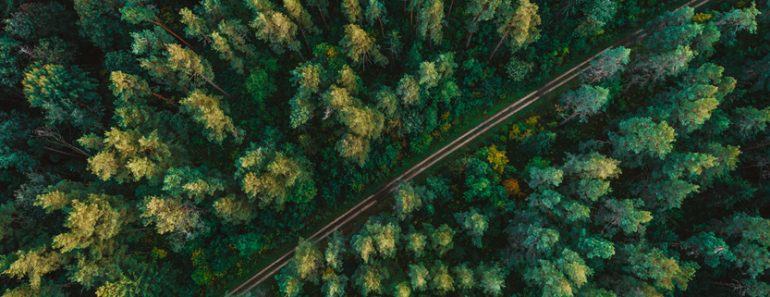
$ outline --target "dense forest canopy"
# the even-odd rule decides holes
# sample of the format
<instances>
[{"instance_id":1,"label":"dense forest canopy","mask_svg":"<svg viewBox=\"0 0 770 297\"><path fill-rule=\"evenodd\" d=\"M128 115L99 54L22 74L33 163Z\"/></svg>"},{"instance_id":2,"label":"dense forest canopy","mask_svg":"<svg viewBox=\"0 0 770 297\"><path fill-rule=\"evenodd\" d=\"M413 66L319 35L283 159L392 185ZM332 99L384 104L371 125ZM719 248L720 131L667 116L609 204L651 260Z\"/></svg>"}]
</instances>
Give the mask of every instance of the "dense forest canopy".
<instances>
[{"instance_id":1,"label":"dense forest canopy","mask_svg":"<svg viewBox=\"0 0 770 297\"><path fill-rule=\"evenodd\" d=\"M770 220L766 219L767 187L770 63L768 1L714 1L711 9L696 13L692 8L668 12L678 4L651 0L363 0L72 0L3 0L0 6L0 290L1 296L202 296L222 294L235 281L259 269L255 261L315 230L321 218L340 210L502 103L509 103L589 55L643 27L649 34L640 44L604 51L580 76L578 85L560 95L557 108L539 107L538 115L516 123L483 147L448 164L444 173L400 186L393 195L394 211L375 218L352 234L337 233L321 246L301 238L291 265L256 294L295 296L463 295L474 296L701 296L709 292L757 297L770 295L765 271L770 265Z\"/></svg>"}]
</instances>

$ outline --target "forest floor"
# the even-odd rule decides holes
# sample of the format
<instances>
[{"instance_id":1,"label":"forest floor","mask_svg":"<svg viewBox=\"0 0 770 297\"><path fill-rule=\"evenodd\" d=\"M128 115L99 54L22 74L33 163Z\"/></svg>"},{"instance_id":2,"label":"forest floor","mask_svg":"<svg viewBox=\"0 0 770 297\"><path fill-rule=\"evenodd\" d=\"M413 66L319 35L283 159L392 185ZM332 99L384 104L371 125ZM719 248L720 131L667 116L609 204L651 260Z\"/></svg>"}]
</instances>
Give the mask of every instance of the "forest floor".
<instances>
[{"instance_id":1,"label":"forest floor","mask_svg":"<svg viewBox=\"0 0 770 297\"><path fill-rule=\"evenodd\" d=\"M508 125L514 120L521 120L539 113L536 112L555 104L562 92L574 86L575 80L599 54L609 49L622 45L632 45L647 36L643 29L634 28L615 34L619 36L627 36L617 41L600 44L595 47L603 49L592 55L588 54L575 57L562 65L557 71L561 74L524 96L523 92L508 95L489 108L468 117L450 133L442 137L426 154L416 155L404 160L403 165L393 172L402 172L399 176L373 183L363 200L351 201L343 205L339 212L329 212L325 215L317 217L318 224L309 224L322 227L306 238L318 243L337 230L350 231L356 226L362 225L369 216L391 209L390 193L402 182L422 178L429 175L450 160L448 156L458 153L466 153L484 143L491 137L496 135L496 131ZM294 248L293 243L262 255L255 266L264 268L226 293L227 296L239 296L251 291L281 270L291 258ZM682 1L671 4L671 8L679 9L686 6L690 6L696 9L711 2L711 0L691 0L679 5ZM518 98L512 104L510 98Z\"/></svg>"}]
</instances>

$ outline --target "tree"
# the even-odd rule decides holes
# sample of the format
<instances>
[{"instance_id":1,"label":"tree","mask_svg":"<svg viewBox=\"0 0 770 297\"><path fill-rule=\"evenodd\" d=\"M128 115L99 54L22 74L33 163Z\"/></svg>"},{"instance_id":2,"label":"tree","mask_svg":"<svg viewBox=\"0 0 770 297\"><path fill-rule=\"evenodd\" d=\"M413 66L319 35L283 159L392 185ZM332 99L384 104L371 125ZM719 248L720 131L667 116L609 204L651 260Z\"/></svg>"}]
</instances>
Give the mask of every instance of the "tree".
<instances>
[{"instance_id":1,"label":"tree","mask_svg":"<svg viewBox=\"0 0 770 297\"><path fill-rule=\"evenodd\" d=\"M609 199L605 201L605 205L607 212L602 213L602 218L606 221L609 226L619 227L625 234L629 235L635 233L644 231L644 224L649 223L653 217L649 211L639 209L642 204L639 200L624 199L620 200L614 199Z\"/></svg>"},{"instance_id":2,"label":"tree","mask_svg":"<svg viewBox=\"0 0 770 297\"><path fill-rule=\"evenodd\" d=\"M631 50L622 46L604 51L598 56L590 62L590 66L580 75L583 81L589 84L595 84L615 76L624 70L626 65L630 62L630 56Z\"/></svg>"},{"instance_id":3,"label":"tree","mask_svg":"<svg viewBox=\"0 0 770 297\"><path fill-rule=\"evenodd\" d=\"M531 283L542 287L542 291L541 296L564 297L574 296L575 289L573 289L572 285L567 278L552 261L541 259L537 261L537 267L528 269L524 274L524 278Z\"/></svg>"},{"instance_id":4,"label":"tree","mask_svg":"<svg viewBox=\"0 0 770 297\"><path fill-rule=\"evenodd\" d=\"M414 76L407 74L399 80L398 85L396 92L400 97L402 104L409 106L410 105L415 105L420 103L420 86L418 80L414 78Z\"/></svg>"},{"instance_id":5,"label":"tree","mask_svg":"<svg viewBox=\"0 0 770 297\"><path fill-rule=\"evenodd\" d=\"M255 103L263 110L265 110L266 99L273 95L277 90L273 80L268 72L262 68L258 67L252 69L246 81L245 86L246 89Z\"/></svg>"},{"instance_id":6,"label":"tree","mask_svg":"<svg viewBox=\"0 0 770 297\"><path fill-rule=\"evenodd\" d=\"M443 0L427 0L425 4L422 5L418 15L418 19L417 32L418 36L422 41L429 37L432 44L440 44L442 39L442 33L444 18L444 11Z\"/></svg>"},{"instance_id":7,"label":"tree","mask_svg":"<svg viewBox=\"0 0 770 297\"><path fill-rule=\"evenodd\" d=\"M478 31L479 24L493 19L498 9L503 2L502 0L478 0L474 1L469 1L465 9L465 14L469 16L466 27L468 31L465 46L469 48L472 36Z\"/></svg>"},{"instance_id":8,"label":"tree","mask_svg":"<svg viewBox=\"0 0 770 297\"><path fill-rule=\"evenodd\" d=\"M500 174L502 174L505 168L509 161L507 157L506 152L498 150L496 146L493 145L488 148L487 158L488 162L492 165L493 169Z\"/></svg>"},{"instance_id":9,"label":"tree","mask_svg":"<svg viewBox=\"0 0 770 297\"><path fill-rule=\"evenodd\" d=\"M410 264L409 267L409 273L408 273L410 280L411 285L415 292L421 292L427 290L428 286L428 283L430 279L430 273L427 268L423 265L418 263L419 264Z\"/></svg>"},{"instance_id":10,"label":"tree","mask_svg":"<svg viewBox=\"0 0 770 297\"><path fill-rule=\"evenodd\" d=\"M401 282L397 284L396 284L393 290L394 291L393 295L395 296L393 297L410 297L412 292L411 288L407 282Z\"/></svg>"},{"instance_id":11,"label":"tree","mask_svg":"<svg viewBox=\"0 0 770 297\"><path fill-rule=\"evenodd\" d=\"M16 260L7 267L3 274L16 278L27 277L31 288L36 291L40 288L43 281L42 277L46 274L56 271L60 268L64 261L62 255L56 252L50 252L44 249L37 249L26 251L16 251Z\"/></svg>"},{"instance_id":12,"label":"tree","mask_svg":"<svg viewBox=\"0 0 770 297\"><path fill-rule=\"evenodd\" d=\"M346 49L347 56L354 62L363 66L364 68L367 63L374 61L373 62L382 66L388 63L387 58L383 55L381 53L375 39L372 37L364 30L356 24L350 24L345 26L345 34L339 45Z\"/></svg>"},{"instance_id":13,"label":"tree","mask_svg":"<svg viewBox=\"0 0 770 297\"><path fill-rule=\"evenodd\" d=\"M734 44L737 33L743 31L754 34L758 28L757 17L760 13L756 6L756 3L752 3L750 7L739 9L733 9L728 12L719 14L715 23L725 35L728 44Z\"/></svg>"},{"instance_id":14,"label":"tree","mask_svg":"<svg viewBox=\"0 0 770 297\"><path fill-rule=\"evenodd\" d=\"M256 214L248 203L231 195L218 199L214 202L213 207L216 215L224 221L224 222L232 224L244 224L253 220L256 216Z\"/></svg>"},{"instance_id":15,"label":"tree","mask_svg":"<svg viewBox=\"0 0 770 297\"><path fill-rule=\"evenodd\" d=\"M351 245L356 252L360 259L365 263L370 263L373 259L376 254L376 249L374 239L368 234L363 232L353 236L351 241Z\"/></svg>"},{"instance_id":16,"label":"tree","mask_svg":"<svg viewBox=\"0 0 770 297\"><path fill-rule=\"evenodd\" d=\"M393 259L396 255L399 239L401 232L400 228L395 224L391 222L386 224L372 223L368 223L365 227L366 231L371 234L376 244L377 250L380 256L384 259Z\"/></svg>"},{"instance_id":17,"label":"tree","mask_svg":"<svg viewBox=\"0 0 770 297\"><path fill-rule=\"evenodd\" d=\"M113 179L120 183L124 183L132 179L136 182L143 179L158 181L163 177L167 169L173 166L179 160L175 157L184 152L182 149L172 145L164 140L157 131L144 135L136 129L121 129L114 127L105 132L103 137L91 136L87 135L80 139L81 144L87 144L88 148L100 150L88 159L88 167L90 171L103 181Z\"/></svg>"},{"instance_id":18,"label":"tree","mask_svg":"<svg viewBox=\"0 0 770 297\"><path fill-rule=\"evenodd\" d=\"M354 24L360 24L362 19L362 9L359 0L342 0L341 3L341 9L347 19L349 24L353 25Z\"/></svg>"},{"instance_id":19,"label":"tree","mask_svg":"<svg viewBox=\"0 0 770 297\"><path fill-rule=\"evenodd\" d=\"M294 152L292 148L280 150L271 146L259 146L251 143L251 148L243 153L236 163L236 176L240 178L242 189L250 199L259 199L261 207L271 205L280 210L288 202L300 204L309 202L316 194L316 186L309 168L309 161L299 154Z\"/></svg>"},{"instance_id":20,"label":"tree","mask_svg":"<svg viewBox=\"0 0 770 297\"><path fill-rule=\"evenodd\" d=\"M362 265L356 272L356 276L354 276L355 282L359 287L362 296L377 295L382 293L385 288L385 282L389 277L389 272L377 264L370 264L368 265Z\"/></svg>"},{"instance_id":21,"label":"tree","mask_svg":"<svg viewBox=\"0 0 770 297\"><path fill-rule=\"evenodd\" d=\"M426 246L428 242L427 236L423 234L416 231L411 231L406 237L406 246L407 250L413 254L417 258L422 257L424 254Z\"/></svg>"},{"instance_id":22,"label":"tree","mask_svg":"<svg viewBox=\"0 0 770 297\"><path fill-rule=\"evenodd\" d=\"M225 137L229 134L238 142L242 139L241 130L235 127L231 118L226 114L227 110L222 107L221 98L214 96L208 95L202 90L197 89L192 91L188 97L180 101L181 110L191 115L195 121L204 126L205 134L208 140L216 143L221 144Z\"/></svg>"},{"instance_id":23,"label":"tree","mask_svg":"<svg viewBox=\"0 0 770 297\"><path fill-rule=\"evenodd\" d=\"M562 183L564 173L562 170L552 167L546 167L542 168L536 167L531 167L529 170L529 177L528 183L529 187L535 189L557 187Z\"/></svg>"},{"instance_id":24,"label":"tree","mask_svg":"<svg viewBox=\"0 0 770 297\"><path fill-rule=\"evenodd\" d=\"M256 37L261 40L269 44L271 49L278 54L282 54L287 49L292 51L299 52L301 44L297 39L297 33L298 29L296 24L288 17L282 13L272 10L258 11L255 19L249 25L256 30Z\"/></svg>"},{"instance_id":25,"label":"tree","mask_svg":"<svg viewBox=\"0 0 770 297\"><path fill-rule=\"evenodd\" d=\"M539 7L528 0L519 0L516 8L509 7L504 6L505 10L500 13L498 21L499 25L497 31L501 37L499 41L490 55L490 60L493 58L500 47L505 41L510 39L509 45L514 52L529 44L539 39L539 28L541 21L538 11Z\"/></svg>"},{"instance_id":26,"label":"tree","mask_svg":"<svg viewBox=\"0 0 770 297\"><path fill-rule=\"evenodd\" d=\"M302 238L301 237L294 253L293 260L296 265L297 276L303 280L308 280L317 279L319 271L322 266L322 254L316 245L310 241Z\"/></svg>"},{"instance_id":27,"label":"tree","mask_svg":"<svg viewBox=\"0 0 770 297\"><path fill-rule=\"evenodd\" d=\"M190 203L177 198L170 198L151 196L145 199L142 208L141 216L144 220L146 225L154 224L158 234L169 234L184 241L195 238L207 231L208 227L204 222L198 209Z\"/></svg>"},{"instance_id":28,"label":"tree","mask_svg":"<svg viewBox=\"0 0 770 297\"><path fill-rule=\"evenodd\" d=\"M61 65L49 64L34 64L26 71L22 82L24 95L32 107L43 109L47 123L51 125L71 124L83 131L92 131L102 128L101 119L103 111L101 105L101 99L96 91L97 82L76 66L69 69Z\"/></svg>"},{"instance_id":29,"label":"tree","mask_svg":"<svg viewBox=\"0 0 770 297\"><path fill-rule=\"evenodd\" d=\"M127 36L125 34L126 30L120 21L116 16L118 15L117 7L121 7L116 0L106 1L76 0L73 2L74 8L79 17L78 24L80 35L84 37L103 50L107 50L118 44L122 44Z\"/></svg>"},{"instance_id":30,"label":"tree","mask_svg":"<svg viewBox=\"0 0 770 297\"><path fill-rule=\"evenodd\" d=\"M651 280L656 287L668 291L673 291L677 288L685 291L689 282L693 278L698 265L691 262L685 262L681 263L675 259L666 255L662 250L642 245L626 245L623 250L628 256L627 260L629 265L626 269L642 280Z\"/></svg>"},{"instance_id":31,"label":"tree","mask_svg":"<svg viewBox=\"0 0 770 297\"><path fill-rule=\"evenodd\" d=\"M122 20L135 25L143 23L150 23L162 29L175 38L180 42L189 48L192 48L191 44L176 33L156 15L159 13L157 8L150 4L146 3L147 0L127 0L124 6L120 8L121 20Z\"/></svg>"},{"instance_id":32,"label":"tree","mask_svg":"<svg viewBox=\"0 0 770 297\"><path fill-rule=\"evenodd\" d=\"M634 156L647 156L655 158L662 159L672 151L674 142L676 138L676 132L664 121L657 123L648 117L633 117L619 122L619 128L617 133L611 132L609 136L610 140L613 146L615 156L633 159Z\"/></svg>"},{"instance_id":33,"label":"tree","mask_svg":"<svg viewBox=\"0 0 770 297\"><path fill-rule=\"evenodd\" d=\"M299 0L284 0L283 5L286 11L301 28L303 32L308 32L315 33L319 32L318 28L314 24L311 17L310 13L304 8Z\"/></svg>"},{"instance_id":34,"label":"tree","mask_svg":"<svg viewBox=\"0 0 770 297\"><path fill-rule=\"evenodd\" d=\"M455 290L454 285L454 280L449 272L448 266L439 260L434 263L431 273L431 289L435 290L439 295L445 295Z\"/></svg>"},{"instance_id":35,"label":"tree","mask_svg":"<svg viewBox=\"0 0 770 297\"><path fill-rule=\"evenodd\" d=\"M469 234L475 247L481 248L483 244L482 241L482 237L486 231L488 227L488 217L480 212L476 209L472 209L467 212L459 213L455 214L455 218L458 222L463 228Z\"/></svg>"},{"instance_id":36,"label":"tree","mask_svg":"<svg viewBox=\"0 0 770 297\"><path fill-rule=\"evenodd\" d=\"M767 126L770 121L770 107L759 109L752 107L739 107L741 108L736 108L734 112L736 120L734 124L738 129L741 135L746 138L754 137L765 131Z\"/></svg>"},{"instance_id":37,"label":"tree","mask_svg":"<svg viewBox=\"0 0 770 297\"><path fill-rule=\"evenodd\" d=\"M456 281L457 288L462 291L468 291L472 289L476 284L476 280L474 276L474 271L469 267L467 263L463 263L453 268L452 272ZM497 282L492 281L493 285ZM483 273L478 273L481 274L483 278Z\"/></svg>"},{"instance_id":38,"label":"tree","mask_svg":"<svg viewBox=\"0 0 770 297\"><path fill-rule=\"evenodd\" d=\"M603 110L609 101L609 90L605 88L586 85L581 85L581 87L575 90L567 92L561 98L561 103L567 110L571 114L567 114L561 124L563 124L576 117L579 117L580 122L584 123L588 121L588 117L595 115Z\"/></svg>"},{"instance_id":39,"label":"tree","mask_svg":"<svg viewBox=\"0 0 770 297\"><path fill-rule=\"evenodd\" d=\"M503 293L503 289L506 287L505 280L506 276L506 272L502 267L496 264L487 265L483 263L477 267L477 274L479 277L479 285L478 285L485 294L491 296L499 296Z\"/></svg>"},{"instance_id":40,"label":"tree","mask_svg":"<svg viewBox=\"0 0 770 297\"><path fill-rule=\"evenodd\" d=\"M541 227L541 226L532 225L526 228L525 240L521 243L530 253L538 253L549 254L554 246L560 240L560 235L558 231L554 229Z\"/></svg>"},{"instance_id":41,"label":"tree","mask_svg":"<svg viewBox=\"0 0 770 297\"><path fill-rule=\"evenodd\" d=\"M439 255L443 255L447 252L453 248L454 244L453 239L455 232L452 228L445 224L443 224L436 229L431 232L431 246Z\"/></svg>"},{"instance_id":42,"label":"tree","mask_svg":"<svg viewBox=\"0 0 770 297\"><path fill-rule=\"evenodd\" d=\"M648 58L636 63L632 68L634 74L629 85L634 85L649 86L650 84L658 82L668 77L677 75L687 69L689 63L695 56L695 52L688 46L680 46L673 50L652 55Z\"/></svg>"},{"instance_id":43,"label":"tree","mask_svg":"<svg viewBox=\"0 0 770 297\"><path fill-rule=\"evenodd\" d=\"M412 213L420 209L422 205L422 199L411 184L406 183L400 185L397 190L394 196L395 200L395 203L394 207L396 211L398 218L403 221L407 217Z\"/></svg>"},{"instance_id":44,"label":"tree","mask_svg":"<svg viewBox=\"0 0 770 297\"><path fill-rule=\"evenodd\" d=\"M71 209L68 214L67 219L64 225L69 231L58 235L53 238L53 246L59 249L63 254L74 250L85 249L93 247L94 251L101 251L108 242L118 235L127 219L123 214L109 204L108 197L91 194L87 201L72 200Z\"/></svg>"},{"instance_id":45,"label":"tree","mask_svg":"<svg viewBox=\"0 0 770 297\"><path fill-rule=\"evenodd\" d=\"M577 25L576 32L583 37L588 37L604 33L604 28L615 16L617 12L617 2L610 0L593 0L589 1L585 1L581 10L584 15L584 19Z\"/></svg>"},{"instance_id":46,"label":"tree","mask_svg":"<svg viewBox=\"0 0 770 297\"><path fill-rule=\"evenodd\" d=\"M214 82L214 72L210 63L190 49L181 47L177 44L171 44L166 47L167 63L169 69L177 74L179 84L188 88L196 88L202 86L202 81L211 86L224 95L229 97L230 95Z\"/></svg>"},{"instance_id":47,"label":"tree","mask_svg":"<svg viewBox=\"0 0 770 297\"><path fill-rule=\"evenodd\" d=\"M380 33L384 38L385 32L384 25L387 21L387 9L384 3L380 0L369 0L364 13L367 22L370 27L374 27L376 22L380 29Z\"/></svg>"},{"instance_id":48,"label":"tree","mask_svg":"<svg viewBox=\"0 0 770 297\"><path fill-rule=\"evenodd\" d=\"M346 284L348 280L346 276L330 275L328 276L324 276L324 285L322 289L323 293L325 297L341 297L345 296Z\"/></svg>"},{"instance_id":49,"label":"tree","mask_svg":"<svg viewBox=\"0 0 770 297\"><path fill-rule=\"evenodd\" d=\"M330 237L324 252L324 259L327 266L335 270L340 271L343 267L343 254L346 248L344 238L340 232L334 232Z\"/></svg>"},{"instance_id":50,"label":"tree","mask_svg":"<svg viewBox=\"0 0 770 297\"><path fill-rule=\"evenodd\" d=\"M732 262L736 260L735 256L730 249L730 246L722 239L712 232L702 232L689 238L685 243L685 247L692 252L692 253L704 258L704 262L711 268L717 268L721 262Z\"/></svg>"}]
</instances>

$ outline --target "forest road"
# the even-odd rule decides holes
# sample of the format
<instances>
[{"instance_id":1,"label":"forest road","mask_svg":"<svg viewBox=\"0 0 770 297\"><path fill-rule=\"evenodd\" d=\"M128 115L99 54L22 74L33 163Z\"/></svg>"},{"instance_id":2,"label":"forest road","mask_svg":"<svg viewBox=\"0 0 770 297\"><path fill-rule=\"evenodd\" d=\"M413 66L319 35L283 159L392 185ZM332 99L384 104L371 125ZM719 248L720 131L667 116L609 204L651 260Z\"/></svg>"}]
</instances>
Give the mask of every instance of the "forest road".
<instances>
[{"instance_id":1,"label":"forest road","mask_svg":"<svg viewBox=\"0 0 770 297\"><path fill-rule=\"evenodd\" d=\"M378 202L388 198L401 182L410 180L476 138L561 86L573 80L586 70L590 62L606 51L621 45L628 45L641 40L648 35L644 29L639 29L628 36L597 53L525 96L490 117L441 148L388 183L375 193L369 196L357 204L313 234L306 239L317 243L362 214ZM294 253L294 248L238 286L227 292L225 296L240 296L246 294L286 266ZM691 0L677 8L676 10L689 6L696 9L712 0Z\"/></svg>"}]
</instances>

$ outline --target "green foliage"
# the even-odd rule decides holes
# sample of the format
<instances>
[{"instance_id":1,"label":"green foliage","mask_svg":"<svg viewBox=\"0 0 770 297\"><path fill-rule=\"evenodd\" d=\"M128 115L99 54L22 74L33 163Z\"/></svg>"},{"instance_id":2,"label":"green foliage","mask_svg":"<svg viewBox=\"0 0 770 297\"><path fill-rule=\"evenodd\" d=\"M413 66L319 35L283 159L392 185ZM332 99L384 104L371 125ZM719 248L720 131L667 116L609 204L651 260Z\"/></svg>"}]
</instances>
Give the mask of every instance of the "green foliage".
<instances>
[{"instance_id":1,"label":"green foliage","mask_svg":"<svg viewBox=\"0 0 770 297\"><path fill-rule=\"evenodd\" d=\"M304 157L297 153L291 148L280 150L266 146L259 146L252 144L251 149L243 153L236 163L237 174L240 178L242 189L250 199L258 199L262 208L271 205L281 210L286 203L296 203L300 204L309 202L316 195L316 186L308 167L308 162Z\"/></svg>"},{"instance_id":2,"label":"green foliage","mask_svg":"<svg viewBox=\"0 0 770 297\"><path fill-rule=\"evenodd\" d=\"M24 78L22 82L25 96L32 107L40 108L44 111L46 120L49 125L70 124L84 131L88 131L101 127L101 99L96 90L97 85L95 80L91 78L84 72L77 67L67 68L61 65L49 64L35 64L24 73Z\"/></svg>"}]
</instances>

